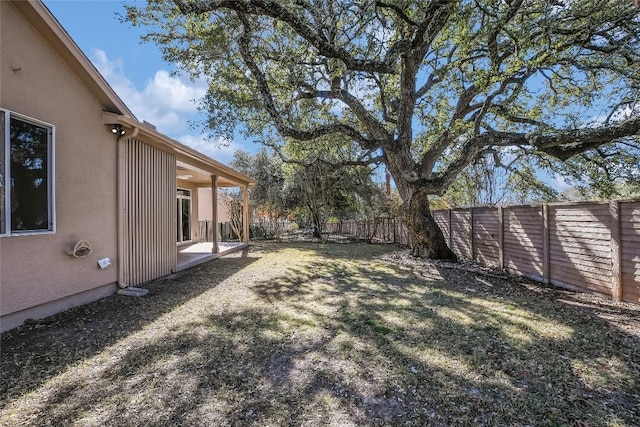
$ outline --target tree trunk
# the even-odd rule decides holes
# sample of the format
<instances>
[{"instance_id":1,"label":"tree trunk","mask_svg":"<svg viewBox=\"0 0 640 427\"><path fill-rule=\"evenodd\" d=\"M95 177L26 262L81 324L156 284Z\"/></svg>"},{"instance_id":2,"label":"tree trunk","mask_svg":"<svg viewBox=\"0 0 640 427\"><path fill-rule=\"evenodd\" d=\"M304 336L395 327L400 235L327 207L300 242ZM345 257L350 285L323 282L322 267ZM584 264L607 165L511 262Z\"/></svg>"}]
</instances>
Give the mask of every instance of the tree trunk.
<instances>
[{"instance_id":1,"label":"tree trunk","mask_svg":"<svg viewBox=\"0 0 640 427\"><path fill-rule=\"evenodd\" d=\"M318 214L312 213L313 233L313 238L321 239L322 237L322 225Z\"/></svg>"},{"instance_id":2,"label":"tree trunk","mask_svg":"<svg viewBox=\"0 0 640 427\"><path fill-rule=\"evenodd\" d=\"M404 219L410 235L412 243L412 255L420 257L445 260L457 260L456 255L449 248L442 232L435 221L430 211L428 196L423 190L417 190L411 194L408 203L405 203L405 215Z\"/></svg>"}]
</instances>

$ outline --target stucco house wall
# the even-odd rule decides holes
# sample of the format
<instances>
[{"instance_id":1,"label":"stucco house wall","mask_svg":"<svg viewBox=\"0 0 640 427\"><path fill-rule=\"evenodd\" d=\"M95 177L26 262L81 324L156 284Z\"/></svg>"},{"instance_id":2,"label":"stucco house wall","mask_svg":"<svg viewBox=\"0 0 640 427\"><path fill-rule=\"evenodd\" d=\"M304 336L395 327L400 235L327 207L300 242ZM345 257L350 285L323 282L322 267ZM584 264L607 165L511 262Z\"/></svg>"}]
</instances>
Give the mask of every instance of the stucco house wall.
<instances>
[{"instance_id":1,"label":"stucco house wall","mask_svg":"<svg viewBox=\"0 0 640 427\"><path fill-rule=\"evenodd\" d=\"M116 289L117 273L117 223L115 214L117 201L116 164L116 146L114 137L102 121L103 105L42 36L11 2L1 1L0 6L0 106L4 109L55 125L54 150L55 232L26 235L4 236L0 239L0 320L3 331L24 320L18 312L32 307L29 316L38 317L113 293ZM65 253L80 239L89 240L93 247L93 254L85 258L73 258ZM104 270L97 268L97 259L109 256L115 265Z\"/></svg>"},{"instance_id":2,"label":"stucco house wall","mask_svg":"<svg viewBox=\"0 0 640 427\"><path fill-rule=\"evenodd\" d=\"M210 188L199 188L198 191L199 202L198 205L198 216L200 221L212 221L212 206L211 196L212 192ZM229 222L229 216L226 209L223 204L220 197L218 198L217 205L217 221L220 223Z\"/></svg>"},{"instance_id":3,"label":"stucco house wall","mask_svg":"<svg viewBox=\"0 0 640 427\"><path fill-rule=\"evenodd\" d=\"M198 242L198 188L218 186L246 188L254 183L250 178L160 133L150 124L138 121L59 24L40 0L2 0L0 4L0 119L3 167L0 183L11 183L11 192L0 186L0 195L8 195L0 211L0 332L14 328L29 318L41 318L113 294L119 287L128 289L194 264L194 260L179 265L177 251L176 188L186 188L192 190L191 241ZM77 258L67 254L80 239L90 241L93 252L86 257ZM53 200L45 214L41 198L51 182L53 186L46 201ZM212 252L199 257L195 262L204 262L217 256L217 245L213 245ZM109 257L111 265L101 270L96 261ZM17 174L17 178L5 179L9 169ZM22 132L12 136L14 123ZM45 165L52 172L44 176ZM47 231L22 231L43 228Z\"/></svg>"}]
</instances>

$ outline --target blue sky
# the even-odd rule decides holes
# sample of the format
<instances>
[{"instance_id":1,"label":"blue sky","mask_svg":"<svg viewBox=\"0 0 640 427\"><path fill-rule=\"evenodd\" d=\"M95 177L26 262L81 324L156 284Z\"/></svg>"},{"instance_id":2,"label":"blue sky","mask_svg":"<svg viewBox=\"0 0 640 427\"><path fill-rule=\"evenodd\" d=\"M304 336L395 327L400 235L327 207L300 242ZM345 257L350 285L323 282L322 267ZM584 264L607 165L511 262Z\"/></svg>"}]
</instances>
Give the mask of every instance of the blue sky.
<instances>
[{"instance_id":1,"label":"blue sky","mask_svg":"<svg viewBox=\"0 0 640 427\"><path fill-rule=\"evenodd\" d=\"M138 119L150 122L161 132L223 163L229 163L236 148L253 152L258 148L255 143L243 140L239 135L225 147L215 141L207 141L200 131L191 127L190 122L204 119L197 111L197 105L193 100L204 95L206 88L204 81L191 82L186 76L171 76L174 66L162 60L159 49L153 44L140 42L141 30L119 21L115 13L124 11L123 0L43 0L46 5L77 44L102 74Z\"/></svg>"}]
</instances>

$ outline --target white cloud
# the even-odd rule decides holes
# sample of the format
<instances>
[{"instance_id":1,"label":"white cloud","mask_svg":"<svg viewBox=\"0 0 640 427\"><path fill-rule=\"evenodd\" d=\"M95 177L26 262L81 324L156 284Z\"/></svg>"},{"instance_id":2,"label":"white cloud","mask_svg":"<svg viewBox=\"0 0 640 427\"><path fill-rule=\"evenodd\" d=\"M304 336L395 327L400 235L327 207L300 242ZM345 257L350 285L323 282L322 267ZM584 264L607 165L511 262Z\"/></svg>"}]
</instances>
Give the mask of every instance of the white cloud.
<instances>
[{"instance_id":1,"label":"white cloud","mask_svg":"<svg viewBox=\"0 0 640 427\"><path fill-rule=\"evenodd\" d=\"M170 108L180 111L193 113L197 112L196 101L202 98L206 92L206 87L202 81L191 82L190 80L185 81L178 77L174 77L164 70L158 70L151 81L149 81L143 92L146 102L151 102L159 107Z\"/></svg>"},{"instance_id":2,"label":"white cloud","mask_svg":"<svg viewBox=\"0 0 640 427\"><path fill-rule=\"evenodd\" d=\"M124 102L140 120L145 120L156 126L158 130L171 136L172 133L184 131L188 126L188 121L194 117L198 111L196 101L204 96L206 92L206 84L202 79L194 82L179 76L175 77L165 70L158 70L152 78L147 81L144 89L140 90L125 76L123 59L111 60L103 50L93 49L91 57L93 63Z\"/></svg>"},{"instance_id":3,"label":"white cloud","mask_svg":"<svg viewBox=\"0 0 640 427\"><path fill-rule=\"evenodd\" d=\"M589 123L590 126L601 126L605 125L606 120L609 119L610 123L612 124L626 120L636 116L640 113L640 103L634 103L630 105L628 104L618 108L614 113L609 116L608 114L602 114L592 117Z\"/></svg>"},{"instance_id":4,"label":"white cloud","mask_svg":"<svg viewBox=\"0 0 640 427\"><path fill-rule=\"evenodd\" d=\"M203 79L193 82L188 79L172 76L165 70L159 70L146 83L145 87L141 90L124 74L124 61L120 58L113 60L109 59L106 53L99 49L93 49L91 59L94 64L115 91L140 121L145 120L156 126L158 131L218 161L227 164L233 159L233 153L240 149L252 151L252 149L232 140L216 139L212 140L201 134L189 134L189 120L199 120L196 100L204 96L206 92L206 84Z\"/></svg>"},{"instance_id":5,"label":"white cloud","mask_svg":"<svg viewBox=\"0 0 640 427\"><path fill-rule=\"evenodd\" d=\"M552 183L552 187L556 189L557 191L561 192L566 190L572 187L572 185L566 181L566 179L562 176L558 174L554 174Z\"/></svg>"},{"instance_id":6,"label":"white cloud","mask_svg":"<svg viewBox=\"0 0 640 427\"><path fill-rule=\"evenodd\" d=\"M640 104L634 104L632 105L627 105L620 109L619 109L612 115L611 120L613 122L617 122L626 120L635 116L640 113Z\"/></svg>"}]
</instances>

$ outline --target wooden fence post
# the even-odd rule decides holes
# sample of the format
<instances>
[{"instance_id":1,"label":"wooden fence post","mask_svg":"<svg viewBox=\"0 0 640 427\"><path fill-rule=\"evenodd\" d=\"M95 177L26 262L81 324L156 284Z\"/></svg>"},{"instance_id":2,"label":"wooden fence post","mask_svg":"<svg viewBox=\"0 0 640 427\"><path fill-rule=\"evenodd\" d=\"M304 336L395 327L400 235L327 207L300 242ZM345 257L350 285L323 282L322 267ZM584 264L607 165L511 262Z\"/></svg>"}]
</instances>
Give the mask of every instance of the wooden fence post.
<instances>
[{"instance_id":1,"label":"wooden fence post","mask_svg":"<svg viewBox=\"0 0 640 427\"><path fill-rule=\"evenodd\" d=\"M622 297L621 258L621 250L620 207L620 201L611 201L610 204L611 228L611 250L612 272L611 284L612 288L612 297L615 302L619 302Z\"/></svg>"},{"instance_id":2,"label":"wooden fence post","mask_svg":"<svg viewBox=\"0 0 640 427\"><path fill-rule=\"evenodd\" d=\"M448 241L449 239L448 245L451 250L453 250L452 247L452 210L450 209L448 209Z\"/></svg>"},{"instance_id":3,"label":"wooden fence post","mask_svg":"<svg viewBox=\"0 0 640 427\"><path fill-rule=\"evenodd\" d=\"M474 209L472 206L470 209L470 250L471 260L475 260L474 247Z\"/></svg>"},{"instance_id":4,"label":"wooden fence post","mask_svg":"<svg viewBox=\"0 0 640 427\"><path fill-rule=\"evenodd\" d=\"M396 219L394 218L392 222L393 222L393 242L394 244L397 243L396 232Z\"/></svg>"},{"instance_id":5,"label":"wooden fence post","mask_svg":"<svg viewBox=\"0 0 640 427\"><path fill-rule=\"evenodd\" d=\"M498 238L499 260L499 267L504 269L504 214L503 207L499 206L498 208L498 221L499 225L498 232Z\"/></svg>"},{"instance_id":6,"label":"wooden fence post","mask_svg":"<svg viewBox=\"0 0 640 427\"><path fill-rule=\"evenodd\" d=\"M548 207L547 203L542 205L543 223L543 252L542 256L543 270L543 278L545 283L550 283L550 253L549 230L549 220Z\"/></svg>"}]
</instances>

